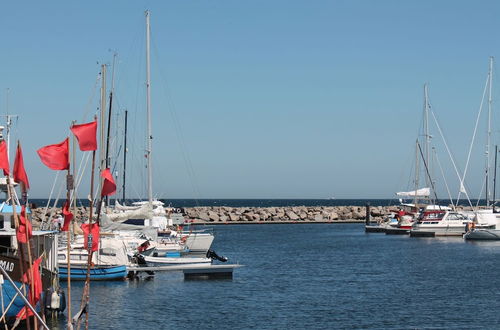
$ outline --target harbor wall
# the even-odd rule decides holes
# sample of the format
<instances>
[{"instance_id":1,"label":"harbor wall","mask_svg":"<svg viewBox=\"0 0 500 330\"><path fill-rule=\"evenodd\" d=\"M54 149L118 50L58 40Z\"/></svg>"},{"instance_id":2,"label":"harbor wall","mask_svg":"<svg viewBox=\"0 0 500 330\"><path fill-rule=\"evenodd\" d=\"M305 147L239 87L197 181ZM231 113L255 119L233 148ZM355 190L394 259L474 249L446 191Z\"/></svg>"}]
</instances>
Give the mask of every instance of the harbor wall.
<instances>
[{"instance_id":1,"label":"harbor wall","mask_svg":"<svg viewBox=\"0 0 500 330\"><path fill-rule=\"evenodd\" d=\"M216 224L257 223L275 223L306 222L357 222L365 221L366 217L366 206L311 206L275 207L244 207L204 206L202 207L194 207L175 209L175 211L183 214L185 222L194 223ZM397 204L392 206L370 206L370 220L375 222L383 219L393 212L397 212L399 208ZM36 208L32 210L32 219L35 226L45 217L51 219L62 213L60 208L45 212L45 208ZM75 213L75 219L79 222L86 221L89 213L89 207L78 207ZM459 209L471 209L467 207L459 207Z\"/></svg>"},{"instance_id":2,"label":"harbor wall","mask_svg":"<svg viewBox=\"0 0 500 330\"><path fill-rule=\"evenodd\" d=\"M366 214L366 210L365 206L318 206L308 207L304 206L284 207L235 207L215 206L205 207L192 207L179 209L175 209L175 211L183 214L186 222L201 223L257 223L268 222L272 223L281 222L341 222L364 221ZM43 218L52 219L61 214L61 208L46 211L43 207L32 209L32 220L35 225L41 222ZM375 221L382 219L392 212L397 211L398 206L372 206L370 209L371 220ZM87 219L89 212L89 207L78 207L74 212L75 218L78 222L82 222Z\"/></svg>"}]
</instances>

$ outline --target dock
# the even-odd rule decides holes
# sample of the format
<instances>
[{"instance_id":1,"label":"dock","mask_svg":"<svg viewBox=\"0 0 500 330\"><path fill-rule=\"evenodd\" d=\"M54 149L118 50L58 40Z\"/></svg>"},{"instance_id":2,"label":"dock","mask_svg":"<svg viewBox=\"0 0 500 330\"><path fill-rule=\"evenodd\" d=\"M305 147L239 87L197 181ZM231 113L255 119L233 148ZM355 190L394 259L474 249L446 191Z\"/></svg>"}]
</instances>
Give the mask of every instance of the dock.
<instances>
[{"instance_id":1,"label":"dock","mask_svg":"<svg viewBox=\"0 0 500 330\"><path fill-rule=\"evenodd\" d=\"M385 234L388 235L407 235L410 233L410 229L396 228L388 228L385 230Z\"/></svg>"},{"instance_id":2,"label":"dock","mask_svg":"<svg viewBox=\"0 0 500 330\"><path fill-rule=\"evenodd\" d=\"M243 267L243 265L237 264L211 264L207 265L201 264L195 265L181 265L159 266L153 266L149 267L145 266L127 266L128 271L133 273L144 272L169 271L183 271L185 279L206 279L221 278L228 279L232 278L233 271L237 268Z\"/></svg>"},{"instance_id":3,"label":"dock","mask_svg":"<svg viewBox=\"0 0 500 330\"><path fill-rule=\"evenodd\" d=\"M412 230L410 232L410 237L435 237L435 232L428 231Z\"/></svg>"},{"instance_id":4,"label":"dock","mask_svg":"<svg viewBox=\"0 0 500 330\"><path fill-rule=\"evenodd\" d=\"M382 233L386 231L386 228L378 225L365 225L365 232L375 232Z\"/></svg>"}]
</instances>

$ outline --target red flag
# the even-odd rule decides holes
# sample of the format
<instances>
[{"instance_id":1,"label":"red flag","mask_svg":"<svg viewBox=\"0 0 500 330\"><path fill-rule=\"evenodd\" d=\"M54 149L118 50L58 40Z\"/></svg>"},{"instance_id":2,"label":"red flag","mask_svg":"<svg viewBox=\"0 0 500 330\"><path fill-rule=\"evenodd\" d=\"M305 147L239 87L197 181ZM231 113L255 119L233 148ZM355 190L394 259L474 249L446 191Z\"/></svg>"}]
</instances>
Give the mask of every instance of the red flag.
<instances>
[{"instance_id":1,"label":"red flag","mask_svg":"<svg viewBox=\"0 0 500 330\"><path fill-rule=\"evenodd\" d=\"M21 188L23 192L26 192L29 188L29 182L24 166L23 157L21 147L19 143L18 142L16 153L13 172L14 181L20 183L21 183Z\"/></svg>"},{"instance_id":2,"label":"red flag","mask_svg":"<svg viewBox=\"0 0 500 330\"><path fill-rule=\"evenodd\" d=\"M3 172L5 176L8 176L10 171L9 170L9 163L7 149L7 145L5 141L0 141L0 168L3 169Z\"/></svg>"},{"instance_id":3,"label":"red flag","mask_svg":"<svg viewBox=\"0 0 500 330\"><path fill-rule=\"evenodd\" d=\"M70 223L73 218L73 215L69 209L69 201L66 201L62 211L64 216L64 224L62 228L61 227L61 231L68 231Z\"/></svg>"},{"instance_id":4,"label":"red flag","mask_svg":"<svg viewBox=\"0 0 500 330\"><path fill-rule=\"evenodd\" d=\"M98 250L99 238L99 225L96 223L92 224L82 224L81 228L82 228L84 235L84 246L86 250L88 247L88 241L89 231L92 236L92 251L96 251ZM91 228L90 230L88 229Z\"/></svg>"},{"instance_id":5,"label":"red flag","mask_svg":"<svg viewBox=\"0 0 500 330\"><path fill-rule=\"evenodd\" d=\"M50 145L40 148L37 152L41 160L45 165L51 169L56 170L64 170L69 168L68 154L69 152L68 144L69 138L66 138L62 143Z\"/></svg>"},{"instance_id":6,"label":"red flag","mask_svg":"<svg viewBox=\"0 0 500 330\"><path fill-rule=\"evenodd\" d=\"M26 218L25 207L26 209L25 205L23 205L21 211L19 219L19 224L17 229L16 232L17 241L21 243L27 243L27 240L32 237L32 226L30 222ZM16 207L14 204L12 207Z\"/></svg>"},{"instance_id":7,"label":"red flag","mask_svg":"<svg viewBox=\"0 0 500 330\"><path fill-rule=\"evenodd\" d=\"M97 132L97 120L89 123L74 125L70 128L73 133L76 137L79 143L80 151L92 151L97 149L96 130Z\"/></svg>"},{"instance_id":8,"label":"red flag","mask_svg":"<svg viewBox=\"0 0 500 330\"><path fill-rule=\"evenodd\" d=\"M109 168L105 168L101 173L101 177L105 178L103 184L102 189L101 196L108 196L113 195L116 191L116 185L112 175Z\"/></svg>"},{"instance_id":9,"label":"red flag","mask_svg":"<svg viewBox=\"0 0 500 330\"><path fill-rule=\"evenodd\" d=\"M40 299L43 289L40 270L40 266L42 259L41 255L39 258L35 260L32 266L32 272L33 278L31 284L28 275L29 269L23 275L21 279L23 283L30 283L30 288L32 293L35 294L30 294L28 298L30 303L34 307ZM15 317L19 319L24 319L27 315L32 317L33 313L27 306L22 309L19 312Z\"/></svg>"}]
</instances>

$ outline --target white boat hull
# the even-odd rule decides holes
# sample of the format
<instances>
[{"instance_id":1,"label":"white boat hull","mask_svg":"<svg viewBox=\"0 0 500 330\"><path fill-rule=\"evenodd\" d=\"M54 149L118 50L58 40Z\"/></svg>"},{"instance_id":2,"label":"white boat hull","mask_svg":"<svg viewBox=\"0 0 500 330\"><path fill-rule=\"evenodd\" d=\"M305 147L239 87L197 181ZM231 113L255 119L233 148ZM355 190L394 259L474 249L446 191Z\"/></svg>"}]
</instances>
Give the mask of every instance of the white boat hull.
<instances>
[{"instance_id":1,"label":"white boat hull","mask_svg":"<svg viewBox=\"0 0 500 330\"><path fill-rule=\"evenodd\" d=\"M188 258L162 257L158 257L144 256L145 261L148 266L158 266L181 265L208 265L212 263L212 259L206 258Z\"/></svg>"}]
</instances>

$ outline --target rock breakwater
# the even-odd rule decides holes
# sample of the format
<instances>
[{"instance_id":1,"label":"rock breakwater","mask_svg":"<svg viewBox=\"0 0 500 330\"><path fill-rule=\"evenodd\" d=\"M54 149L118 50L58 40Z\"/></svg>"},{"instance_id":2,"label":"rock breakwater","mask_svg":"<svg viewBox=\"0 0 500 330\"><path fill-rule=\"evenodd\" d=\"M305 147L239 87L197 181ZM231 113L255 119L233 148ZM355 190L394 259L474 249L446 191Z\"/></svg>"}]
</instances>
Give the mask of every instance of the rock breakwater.
<instances>
[{"instance_id":1,"label":"rock breakwater","mask_svg":"<svg viewBox=\"0 0 500 330\"><path fill-rule=\"evenodd\" d=\"M204 206L202 207L193 207L178 209L183 215L186 222L201 223L255 223L302 222L341 222L364 221L366 216L366 206L318 206L308 207L304 206L284 207L237 207L215 206ZM392 212L396 212L400 208L396 205L391 206L370 206L370 212L371 220L375 221L383 219ZM35 225L39 224L43 218L52 219L62 213L60 208L45 212L45 208L36 208L32 210L32 218ZM88 217L89 211L89 207L78 207L75 213L75 219L79 222L85 221Z\"/></svg>"}]
</instances>

